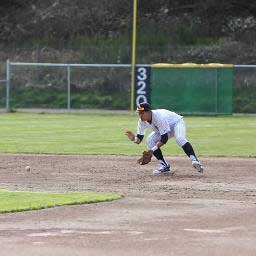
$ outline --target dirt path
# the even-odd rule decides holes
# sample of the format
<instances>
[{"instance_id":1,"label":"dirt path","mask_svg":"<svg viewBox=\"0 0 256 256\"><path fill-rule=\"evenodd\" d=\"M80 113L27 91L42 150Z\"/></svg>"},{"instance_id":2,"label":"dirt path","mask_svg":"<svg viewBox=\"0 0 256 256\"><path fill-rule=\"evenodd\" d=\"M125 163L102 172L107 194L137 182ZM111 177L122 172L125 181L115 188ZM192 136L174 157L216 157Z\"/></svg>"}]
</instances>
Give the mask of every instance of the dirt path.
<instances>
[{"instance_id":1,"label":"dirt path","mask_svg":"<svg viewBox=\"0 0 256 256\"><path fill-rule=\"evenodd\" d=\"M135 157L113 156L64 156L42 155L11 155L5 154L0 156L0 187L15 190L38 191L108 191L117 192L124 195L123 199L107 203L75 206L59 207L44 210L0 215L0 235L1 255L48 255L109 255L114 256L121 255L194 255L201 256L210 255L241 256L256 255L256 159L234 158L205 158L201 160L206 168L206 172L202 175L193 170L187 158L181 157L169 158L175 171L174 176L158 177L153 177L151 173L157 163L155 161L145 166L137 166ZM31 165L31 172L25 172L25 165Z\"/></svg>"}]
</instances>

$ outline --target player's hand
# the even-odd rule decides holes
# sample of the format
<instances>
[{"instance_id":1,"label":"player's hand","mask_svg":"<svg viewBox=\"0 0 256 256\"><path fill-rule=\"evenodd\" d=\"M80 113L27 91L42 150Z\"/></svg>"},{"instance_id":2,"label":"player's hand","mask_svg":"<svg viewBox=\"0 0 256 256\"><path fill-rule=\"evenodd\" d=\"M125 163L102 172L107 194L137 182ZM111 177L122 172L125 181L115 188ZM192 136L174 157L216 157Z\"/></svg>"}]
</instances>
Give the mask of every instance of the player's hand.
<instances>
[{"instance_id":1,"label":"player's hand","mask_svg":"<svg viewBox=\"0 0 256 256\"><path fill-rule=\"evenodd\" d=\"M134 141L135 140L135 136L134 133L130 132L132 131L127 130L126 129L125 134L128 138L129 140Z\"/></svg>"}]
</instances>

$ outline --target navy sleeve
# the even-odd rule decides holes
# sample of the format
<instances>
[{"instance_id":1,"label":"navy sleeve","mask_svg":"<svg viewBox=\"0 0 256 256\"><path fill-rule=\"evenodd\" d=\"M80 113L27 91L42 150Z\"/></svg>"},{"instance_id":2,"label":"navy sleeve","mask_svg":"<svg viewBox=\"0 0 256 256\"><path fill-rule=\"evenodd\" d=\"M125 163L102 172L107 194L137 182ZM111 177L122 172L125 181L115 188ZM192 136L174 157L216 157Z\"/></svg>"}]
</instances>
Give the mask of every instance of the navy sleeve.
<instances>
[{"instance_id":1,"label":"navy sleeve","mask_svg":"<svg viewBox=\"0 0 256 256\"><path fill-rule=\"evenodd\" d=\"M164 144L166 144L168 140L168 133L164 133L166 134L161 135L161 140L160 141Z\"/></svg>"},{"instance_id":2,"label":"navy sleeve","mask_svg":"<svg viewBox=\"0 0 256 256\"><path fill-rule=\"evenodd\" d=\"M137 134L136 136L141 142L143 140L144 136L144 135Z\"/></svg>"}]
</instances>

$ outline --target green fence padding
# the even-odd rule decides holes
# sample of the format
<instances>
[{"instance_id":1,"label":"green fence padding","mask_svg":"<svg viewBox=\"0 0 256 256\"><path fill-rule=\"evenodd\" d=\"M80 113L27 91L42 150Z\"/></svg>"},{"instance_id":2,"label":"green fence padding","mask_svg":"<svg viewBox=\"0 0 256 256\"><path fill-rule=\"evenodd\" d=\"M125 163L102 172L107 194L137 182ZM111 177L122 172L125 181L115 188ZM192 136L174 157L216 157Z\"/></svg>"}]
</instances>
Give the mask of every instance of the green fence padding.
<instances>
[{"instance_id":1,"label":"green fence padding","mask_svg":"<svg viewBox=\"0 0 256 256\"><path fill-rule=\"evenodd\" d=\"M215 64L188 64L160 64L152 65L151 84L151 104L153 108L164 108L172 110L179 113L188 114L232 114L232 95L233 73L233 65Z\"/></svg>"}]
</instances>

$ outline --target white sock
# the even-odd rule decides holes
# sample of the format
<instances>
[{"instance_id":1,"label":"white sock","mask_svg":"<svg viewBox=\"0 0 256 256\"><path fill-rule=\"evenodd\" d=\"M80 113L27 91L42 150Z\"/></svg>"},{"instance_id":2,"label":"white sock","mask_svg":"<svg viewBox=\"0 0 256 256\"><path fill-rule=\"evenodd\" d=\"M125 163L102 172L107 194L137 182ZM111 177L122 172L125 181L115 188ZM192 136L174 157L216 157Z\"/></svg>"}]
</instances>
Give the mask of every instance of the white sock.
<instances>
[{"instance_id":1,"label":"white sock","mask_svg":"<svg viewBox=\"0 0 256 256\"><path fill-rule=\"evenodd\" d=\"M167 162L163 161L164 160L159 160L160 164L166 166L168 165Z\"/></svg>"},{"instance_id":2,"label":"white sock","mask_svg":"<svg viewBox=\"0 0 256 256\"><path fill-rule=\"evenodd\" d=\"M194 155L190 155L190 157L191 161L195 161L194 160L198 161L196 157Z\"/></svg>"}]
</instances>

